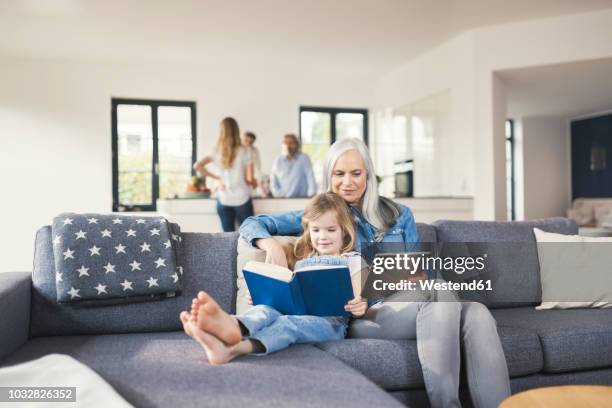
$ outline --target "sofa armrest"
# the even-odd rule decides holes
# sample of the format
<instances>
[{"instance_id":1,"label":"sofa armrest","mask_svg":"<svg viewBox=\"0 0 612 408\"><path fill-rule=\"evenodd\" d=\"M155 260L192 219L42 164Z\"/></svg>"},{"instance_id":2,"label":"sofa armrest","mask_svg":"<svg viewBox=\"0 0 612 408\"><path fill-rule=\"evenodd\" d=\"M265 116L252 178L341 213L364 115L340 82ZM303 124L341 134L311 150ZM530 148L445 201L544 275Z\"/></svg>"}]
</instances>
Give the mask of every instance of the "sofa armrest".
<instances>
[{"instance_id":1,"label":"sofa armrest","mask_svg":"<svg viewBox=\"0 0 612 408\"><path fill-rule=\"evenodd\" d=\"M0 360L13 352L27 341L29 336L32 276L30 272L8 272L4 273L0 273Z\"/></svg>"}]
</instances>

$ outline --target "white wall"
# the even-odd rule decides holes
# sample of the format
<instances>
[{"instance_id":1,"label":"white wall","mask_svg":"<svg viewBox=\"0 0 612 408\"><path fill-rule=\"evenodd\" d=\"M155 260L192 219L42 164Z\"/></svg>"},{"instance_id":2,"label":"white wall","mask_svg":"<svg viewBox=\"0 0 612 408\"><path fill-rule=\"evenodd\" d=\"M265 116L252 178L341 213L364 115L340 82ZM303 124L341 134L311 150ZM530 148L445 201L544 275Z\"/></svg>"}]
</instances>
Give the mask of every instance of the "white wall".
<instances>
[{"instance_id":1,"label":"white wall","mask_svg":"<svg viewBox=\"0 0 612 408\"><path fill-rule=\"evenodd\" d=\"M521 118L522 134L522 151L524 171L523 177L523 219L533 219L556 216L564 216L571 203L569 187L570 174L568 121L564 118L534 118Z\"/></svg>"},{"instance_id":2,"label":"white wall","mask_svg":"<svg viewBox=\"0 0 612 408\"><path fill-rule=\"evenodd\" d=\"M233 66L132 65L115 63L33 60L1 57L0 64L0 184L2 191L0 202L4 233L0 235L0 271L31 270L34 235L37 228L51 222L53 216L64 211L110 213L112 204L111 129L111 97L124 97L197 101L198 152L202 153L211 148L217 136L218 123L224 116L231 115L237 119L242 129L253 130L258 136L257 144L261 150L263 171L269 170L273 158L280 150L281 137L285 132L298 132L298 110L300 104L329 106L368 107L371 98L370 87L372 83L345 71L330 71L270 64L260 67L245 64Z\"/></svg>"},{"instance_id":3,"label":"white wall","mask_svg":"<svg viewBox=\"0 0 612 408\"><path fill-rule=\"evenodd\" d=\"M501 161L504 157L503 131L504 93L504 83L494 74L498 70L612 57L612 9L595 12L487 27L467 32L445 43L388 74L375 85L375 104L377 111L402 106L445 89L450 89L453 101L451 107L453 111L451 128L456 132L453 136L453 156L447 158L453 165L448 171L454 170L457 177L457 184L454 189L446 192L450 195L461 194L473 194L475 219L505 219L505 169Z\"/></svg>"}]
</instances>

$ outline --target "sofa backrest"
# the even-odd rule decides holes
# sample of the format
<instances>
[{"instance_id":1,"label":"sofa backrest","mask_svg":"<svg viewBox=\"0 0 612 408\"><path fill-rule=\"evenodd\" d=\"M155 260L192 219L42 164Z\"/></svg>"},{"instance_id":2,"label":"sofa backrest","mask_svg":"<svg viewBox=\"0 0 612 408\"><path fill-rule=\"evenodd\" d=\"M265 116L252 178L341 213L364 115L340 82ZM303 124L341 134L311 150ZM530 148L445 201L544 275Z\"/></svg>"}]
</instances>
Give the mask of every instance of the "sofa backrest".
<instances>
[{"instance_id":1,"label":"sofa backrest","mask_svg":"<svg viewBox=\"0 0 612 408\"><path fill-rule=\"evenodd\" d=\"M37 336L172 331L181 329L179 314L182 310L189 310L192 299L200 289L211 293L223 308L233 312L235 302L236 286L237 233L183 233L183 258L184 272L182 278L183 292L177 297L160 300L93 307L56 303L55 274L50 225L38 230L36 237L34 261L30 336Z\"/></svg>"},{"instance_id":2,"label":"sofa backrest","mask_svg":"<svg viewBox=\"0 0 612 408\"><path fill-rule=\"evenodd\" d=\"M416 224L419 237L421 242L430 243L435 243L437 239L436 228L428 224L420 223Z\"/></svg>"},{"instance_id":3,"label":"sofa backrest","mask_svg":"<svg viewBox=\"0 0 612 408\"><path fill-rule=\"evenodd\" d=\"M486 253L485 269L480 273L462 276L453 272L443 273L443 279L450 281L467 281L479 279L491 279L493 291L459 292L463 299L481 302L491 308L535 305L541 303L541 287L537 249L533 228L538 228L545 231L569 235L578 234L577 224L565 218L548 218L539 220L512 222L465 221L437 221L433 223L436 229L440 257L450 254L454 256L476 256Z\"/></svg>"}]
</instances>

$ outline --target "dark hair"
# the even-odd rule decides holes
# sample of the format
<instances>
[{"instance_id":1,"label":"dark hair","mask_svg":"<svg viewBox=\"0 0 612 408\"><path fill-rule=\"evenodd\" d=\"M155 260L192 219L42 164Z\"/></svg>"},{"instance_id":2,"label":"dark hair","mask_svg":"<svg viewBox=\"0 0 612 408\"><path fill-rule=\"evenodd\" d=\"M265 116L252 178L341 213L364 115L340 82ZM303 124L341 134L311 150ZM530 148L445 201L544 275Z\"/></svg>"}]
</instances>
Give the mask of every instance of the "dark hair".
<instances>
[{"instance_id":1,"label":"dark hair","mask_svg":"<svg viewBox=\"0 0 612 408\"><path fill-rule=\"evenodd\" d=\"M291 133L289 133L284 135L284 138L289 138L293 139L298 146L298 147L300 146L300 142L298 138L295 134Z\"/></svg>"},{"instance_id":2,"label":"dark hair","mask_svg":"<svg viewBox=\"0 0 612 408\"><path fill-rule=\"evenodd\" d=\"M253 132L249 131L246 131L244 134L244 136L251 138L254 143L256 140L256 136Z\"/></svg>"}]
</instances>

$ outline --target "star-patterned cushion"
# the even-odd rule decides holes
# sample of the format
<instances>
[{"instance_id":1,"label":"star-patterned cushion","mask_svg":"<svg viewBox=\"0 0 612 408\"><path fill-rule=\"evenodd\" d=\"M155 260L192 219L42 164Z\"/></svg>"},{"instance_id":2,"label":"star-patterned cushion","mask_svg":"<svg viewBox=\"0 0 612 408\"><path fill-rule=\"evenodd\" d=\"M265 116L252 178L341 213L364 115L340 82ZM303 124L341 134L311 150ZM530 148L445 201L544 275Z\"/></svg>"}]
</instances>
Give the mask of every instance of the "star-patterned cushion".
<instances>
[{"instance_id":1,"label":"star-patterned cushion","mask_svg":"<svg viewBox=\"0 0 612 408\"><path fill-rule=\"evenodd\" d=\"M64 213L54 218L52 226L53 247L56 275L57 302L108 301L112 299L128 299L139 300L176 295L181 289L182 268L179 263L177 252L181 239L180 231L175 224L169 224L164 217L143 217L91 214Z\"/></svg>"}]
</instances>

